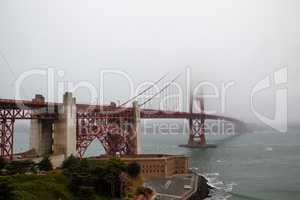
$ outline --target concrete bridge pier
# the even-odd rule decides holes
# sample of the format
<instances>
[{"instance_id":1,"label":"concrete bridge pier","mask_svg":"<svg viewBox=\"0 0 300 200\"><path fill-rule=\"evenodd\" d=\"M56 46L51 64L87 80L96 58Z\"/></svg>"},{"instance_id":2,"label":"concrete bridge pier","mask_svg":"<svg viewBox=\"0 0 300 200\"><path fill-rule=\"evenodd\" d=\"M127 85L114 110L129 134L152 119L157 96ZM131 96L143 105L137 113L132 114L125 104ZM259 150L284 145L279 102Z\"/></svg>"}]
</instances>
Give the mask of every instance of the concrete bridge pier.
<instances>
[{"instance_id":1,"label":"concrete bridge pier","mask_svg":"<svg viewBox=\"0 0 300 200\"><path fill-rule=\"evenodd\" d=\"M77 116L76 101L75 97L72 96L72 93L68 92L64 94L62 107L59 108L59 113L58 120L54 122L53 139L53 154L58 155L62 154L66 156L66 157L72 155L72 153L75 157L77 155L76 146L76 126Z\"/></svg>"},{"instance_id":2,"label":"concrete bridge pier","mask_svg":"<svg viewBox=\"0 0 300 200\"><path fill-rule=\"evenodd\" d=\"M75 155L77 154L76 149L76 99L72 95L72 93L67 92L64 96L62 106L58 108L58 119L54 121L54 120L31 119L30 138L30 149L35 149L38 156L50 155L52 154L57 155L61 155L70 156L71 154ZM37 95L33 101L39 103L45 103L45 98L41 95ZM38 110L34 112L39 112Z\"/></svg>"},{"instance_id":3,"label":"concrete bridge pier","mask_svg":"<svg viewBox=\"0 0 300 200\"><path fill-rule=\"evenodd\" d=\"M52 134L52 128L53 122L52 120L32 119L31 118L30 127L30 149L34 149L36 152L38 156L50 155L52 152L52 145L53 141ZM41 95L36 95L34 99L33 98L33 102L39 103L43 103L45 102L45 98ZM40 111L36 111L34 112L38 112Z\"/></svg>"},{"instance_id":4,"label":"concrete bridge pier","mask_svg":"<svg viewBox=\"0 0 300 200\"><path fill-rule=\"evenodd\" d=\"M140 147L139 135L140 133L140 123L141 119L140 114L140 109L137 101L134 101L133 104L133 119L132 130L131 134L132 138L131 139L133 147L132 146L133 152L131 153L135 154L139 154L141 152Z\"/></svg>"}]
</instances>

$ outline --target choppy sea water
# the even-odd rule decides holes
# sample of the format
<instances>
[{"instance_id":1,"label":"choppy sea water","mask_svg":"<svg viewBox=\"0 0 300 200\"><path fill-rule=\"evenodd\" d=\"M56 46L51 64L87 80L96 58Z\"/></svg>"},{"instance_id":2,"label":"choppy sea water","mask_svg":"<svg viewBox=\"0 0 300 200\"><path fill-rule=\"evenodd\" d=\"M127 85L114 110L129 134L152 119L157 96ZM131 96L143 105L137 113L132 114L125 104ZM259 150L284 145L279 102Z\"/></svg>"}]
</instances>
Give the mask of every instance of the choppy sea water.
<instances>
[{"instance_id":1,"label":"choppy sea water","mask_svg":"<svg viewBox=\"0 0 300 200\"><path fill-rule=\"evenodd\" d=\"M220 200L224 199L235 200L291 200L300 199L300 133L297 128L291 129L285 134L269 131L249 133L231 137L221 136L207 136L208 143L218 144L218 148L202 149L191 149L178 147L179 144L184 144L187 140L187 135L179 134L171 134L159 135L143 133L140 138L141 142L141 149L143 153L185 154L190 158L190 167L207 177L209 183L216 188L211 193L211 200ZM15 138L15 151L22 151L28 149L29 139L28 134L17 132ZM87 155L96 155L103 152L103 149L99 143L95 142L87 151Z\"/></svg>"},{"instance_id":2,"label":"choppy sea water","mask_svg":"<svg viewBox=\"0 0 300 200\"><path fill-rule=\"evenodd\" d=\"M163 135L144 135L142 138L143 152L148 153L158 153L183 154L190 157L190 166L195 170L207 177L210 184L216 188L211 193L211 200L231 199L232 200L248 200L252 199L263 200L291 200L300 199L300 132L296 129L290 129L287 134L269 131L249 133L231 137L217 136L212 136L207 138L209 143L217 144L218 148L202 149L193 149L179 148L178 144L185 143L187 135Z\"/></svg>"}]
</instances>

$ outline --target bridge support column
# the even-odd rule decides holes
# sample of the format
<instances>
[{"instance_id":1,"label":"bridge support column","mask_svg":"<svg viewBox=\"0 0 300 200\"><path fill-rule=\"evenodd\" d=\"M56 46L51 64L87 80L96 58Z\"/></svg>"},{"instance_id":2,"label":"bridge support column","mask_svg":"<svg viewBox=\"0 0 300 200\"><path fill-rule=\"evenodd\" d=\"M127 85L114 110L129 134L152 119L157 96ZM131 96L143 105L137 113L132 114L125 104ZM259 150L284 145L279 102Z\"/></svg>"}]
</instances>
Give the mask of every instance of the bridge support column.
<instances>
[{"instance_id":1,"label":"bridge support column","mask_svg":"<svg viewBox=\"0 0 300 200\"><path fill-rule=\"evenodd\" d=\"M189 119L189 136L188 145L191 146L198 146L196 145L204 146L208 143L206 143L205 130L205 120L203 116L201 119Z\"/></svg>"},{"instance_id":2,"label":"bridge support column","mask_svg":"<svg viewBox=\"0 0 300 200\"><path fill-rule=\"evenodd\" d=\"M38 155L39 156L48 155L52 153L52 145L53 141L52 136L52 129L53 121L51 120L31 119L30 136L30 149L35 149L35 150ZM39 103L43 103L45 102L45 98L41 95L36 95L34 100L33 98L33 102Z\"/></svg>"},{"instance_id":3,"label":"bridge support column","mask_svg":"<svg viewBox=\"0 0 300 200\"><path fill-rule=\"evenodd\" d=\"M54 155L63 154L66 156L75 155L77 155L76 146L76 132L77 122L76 117L77 113L76 104L76 100L72 95L72 93L68 92L64 94L63 100L63 104L61 108L59 108L59 114L58 119L54 124L54 133L53 148Z\"/></svg>"},{"instance_id":4,"label":"bridge support column","mask_svg":"<svg viewBox=\"0 0 300 200\"><path fill-rule=\"evenodd\" d=\"M14 125L15 119L2 119L0 122L1 126L0 129L0 133L1 151L1 158L5 160L13 160L13 153L14 135Z\"/></svg>"},{"instance_id":5,"label":"bridge support column","mask_svg":"<svg viewBox=\"0 0 300 200\"><path fill-rule=\"evenodd\" d=\"M207 146L205 134L205 119L206 117L204 111L204 102L202 97L198 98L199 102L200 109L201 109L200 117L194 118L193 115L194 98L192 94L192 92L190 92L190 97L189 102L190 100L189 108L189 112L191 116L190 115L188 126L189 135L188 144L184 145L180 145L180 146L187 147L195 148L200 147L205 147Z\"/></svg>"},{"instance_id":6,"label":"bridge support column","mask_svg":"<svg viewBox=\"0 0 300 200\"><path fill-rule=\"evenodd\" d=\"M130 135L131 142L130 143L132 146L132 154L139 154L140 152L139 138L140 130L140 109L137 101L134 101L133 104L133 114L132 127Z\"/></svg>"},{"instance_id":7,"label":"bridge support column","mask_svg":"<svg viewBox=\"0 0 300 200\"><path fill-rule=\"evenodd\" d=\"M193 135L193 128L192 130L193 124L193 120L194 119L190 118L187 120L189 121L188 126L188 131L189 137L188 142L189 146L191 143L192 145L194 140Z\"/></svg>"}]
</instances>

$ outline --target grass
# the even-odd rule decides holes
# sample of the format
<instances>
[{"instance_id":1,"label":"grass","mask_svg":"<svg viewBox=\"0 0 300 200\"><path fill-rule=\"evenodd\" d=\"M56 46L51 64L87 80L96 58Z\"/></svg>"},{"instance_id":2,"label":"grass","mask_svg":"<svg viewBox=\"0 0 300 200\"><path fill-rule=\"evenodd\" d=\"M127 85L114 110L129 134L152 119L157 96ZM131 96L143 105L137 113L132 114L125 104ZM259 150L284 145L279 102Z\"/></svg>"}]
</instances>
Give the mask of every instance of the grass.
<instances>
[{"instance_id":1,"label":"grass","mask_svg":"<svg viewBox=\"0 0 300 200\"><path fill-rule=\"evenodd\" d=\"M4 176L0 177L0 181L8 181L10 186L15 194L15 200L74 200L75 198L69 190L68 185L68 179L61 172L54 171L46 175L42 176L36 175L24 175ZM95 200L110 200L109 198L101 197L97 196Z\"/></svg>"},{"instance_id":2,"label":"grass","mask_svg":"<svg viewBox=\"0 0 300 200\"><path fill-rule=\"evenodd\" d=\"M70 157L65 161L61 170L55 170L43 175L38 175L31 172L20 163L15 163L11 164L12 169L15 169L14 173L5 173L8 174L16 174L18 175L0 176L0 200L112 200L112 198L96 196L97 194L109 195L112 183L114 184L114 196L123 196L123 199L132 199L135 195L136 189L143 185L143 181L141 177L138 176L138 168L133 165L127 165L120 161L121 160L114 159L107 161L87 160ZM122 189L119 187L122 181ZM108 189L109 191L104 191Z\"/></svg>"},{"instance_id":3,"label":"grass","mask_svg":"<svg viewBox=\"0 0 300 200\"><path fill-rule=\"evenodd\" d=\"M9 184L13 191L16 200L41 200L39 199L48 200L55 200L59 199L64 200L69 200L74 199L68 188L68 179L61 174L54 172L46 176L30 175L18 175L12 176L0 177L0 181L4 179L8 180Z\"/></svg>"}]
</instances>

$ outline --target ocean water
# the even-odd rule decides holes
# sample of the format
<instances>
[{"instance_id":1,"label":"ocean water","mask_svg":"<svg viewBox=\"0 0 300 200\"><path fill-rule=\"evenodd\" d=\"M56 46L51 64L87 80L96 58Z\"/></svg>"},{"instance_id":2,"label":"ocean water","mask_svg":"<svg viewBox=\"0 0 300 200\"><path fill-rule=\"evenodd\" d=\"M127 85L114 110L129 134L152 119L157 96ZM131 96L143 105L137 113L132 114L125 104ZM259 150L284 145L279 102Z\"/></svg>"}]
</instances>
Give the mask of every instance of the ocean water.
<instances>
[{"instance_id":1,"label":"ocean water","mask_svg":"<svg viewBox=\"0 0 300 200\"><path fill-rule=\"evenodd\" d=\"M217 144L217 148L203 149L190 149L178 147L178 144L186 143L187 135L142 135L142 150L146 153L158 153L183 154L190 157L190 165L193 169L207 177L210 184L216 188L211 193L211 199L222 200L220 199L243 200L295 200L300 199L300 134L297 129L289 129L289 132L285 134L271 131L248 133L236 136L224 137L226 136L215 136L207 137L208 143Z\"/></svg>"},{"instance_id":2,"label":"ocean water","mask_svg":"<svg viewBox=\"0 0 300 200\"><path fill-rule=\"evenodd\" d=\"M217 144L217 148L201 149L191 149L178 147L178 145L186 143L187 139L187 135L183 134L166 134L162 135L142 133L140 138L141 144L141 152L146 153L182 154L189 157L190 167L194 170L206 176L210 184L216 188L211 193L211 200L220 200L224 199L237 200L295 200L300 199L300 133L297 128L290 128L287 134L270 131L247 133L235 136L207 136L208 143ZM22 151L28 149L29 139L28 133L20 132L17 131L15 137L15 151ZM94 142L87 152L86 156L102 154L104 151L99 142Z\"/></svg>"}]
</instances>

